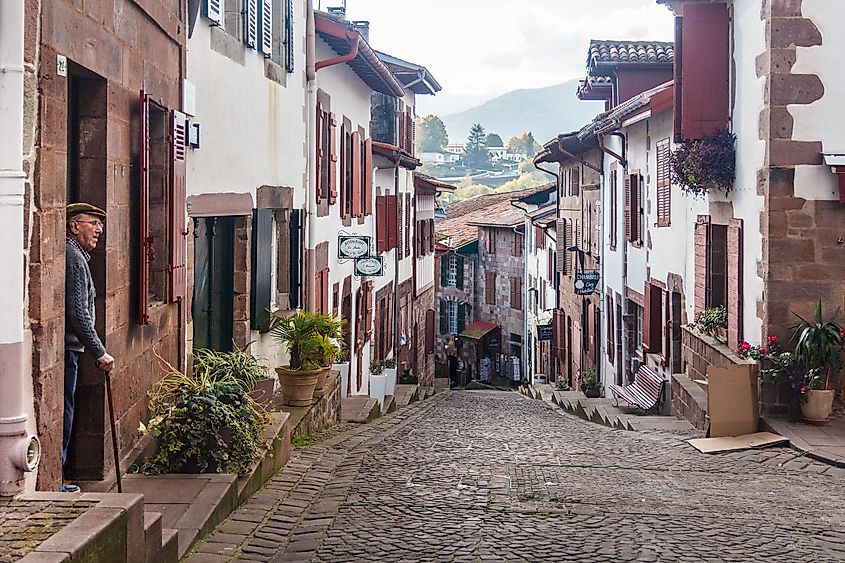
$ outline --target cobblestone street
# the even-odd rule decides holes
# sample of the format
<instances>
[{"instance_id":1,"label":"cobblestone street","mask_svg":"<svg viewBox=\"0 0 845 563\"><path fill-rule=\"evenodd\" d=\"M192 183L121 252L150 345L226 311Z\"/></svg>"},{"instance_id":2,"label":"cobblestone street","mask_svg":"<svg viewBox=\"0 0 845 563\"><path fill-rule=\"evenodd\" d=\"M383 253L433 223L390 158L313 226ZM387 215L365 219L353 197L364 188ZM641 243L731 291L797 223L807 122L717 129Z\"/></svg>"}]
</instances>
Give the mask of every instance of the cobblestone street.
<instances>
[{"instance_id":1,"label":"cobblestone street","mask_svg":"<svg viewBox=\"0 0 845 563\"><path fill-rule=\"evenodd\" d=\"M660 432L634 433L595 425L514 393L465 391L442 393L367 425L342 427L343 431L311 447L296 450L285 469L193 550L189 563L228 561L627 561L840 561L845 559L845 470L810 461L787 447L708 456L697 452L679 436Z\"/></svg>"}]
</instances>

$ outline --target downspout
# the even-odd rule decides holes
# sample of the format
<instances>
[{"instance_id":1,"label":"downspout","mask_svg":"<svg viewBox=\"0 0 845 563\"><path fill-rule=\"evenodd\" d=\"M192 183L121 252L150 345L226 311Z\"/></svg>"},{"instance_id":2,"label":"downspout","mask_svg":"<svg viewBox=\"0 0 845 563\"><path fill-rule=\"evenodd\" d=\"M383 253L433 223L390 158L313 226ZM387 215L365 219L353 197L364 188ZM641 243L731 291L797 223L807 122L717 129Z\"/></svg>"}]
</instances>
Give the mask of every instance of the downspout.
<instances>
[{"instance_id":1,"label":"downspout","mask_svg":"<svg viewBox=\"0 0 845 563\"><path fill-rule=\"evenodd\" d=\"M400 264L398 247L393 250L395 263L394 272L394 295L393 318L393 342L394 358L397 363L396 368L398 370L400 338L398 333L399 331L399 311L400 307L399 294L399 272ZM394 193L397 200L401 197L399 193L399 163L397 159L397 165L394 171ZM397 241L401 244L399 234L400 224L400 219L397 215Z\"/></svg>"},{"instance_id":2,"label":"downspout","mask_svg":"<svg viewBox=\"0 0 845 563\"><path fill-rule=\"evenodd\" d=\"M349 43L350 49L349 53L328 59L316 62L315 65L315 71L331 66L352 61L357 56L361 35L356 31L348 30L347 33L346 38Z\"/></svg>"},{"instance_id":3,"label":"downspout","mask_svg":"<svg viewBox=\"0 0 845 563\"><path fill-rule=\"evenodd\" d=\"M24 472L34 471L40 457L40 443L37 437L28 433L24 391L30 384L24 368L24 235L24 182L26 176L22 168L23 156L24 68L24 0L2 0L0 4L0 123L4 123L4 134L0 136L0 224L4 225L5 242L0 249L0 258L4 265L0 273L0 308L4 313L0 329L0 496L11 496L21 492L24 484Z\"/></svg>"},{"instance_id":4,"label":"downspout","mask_svg":"<svg viewBox=\"0 0 845 563\"><path fill-rule=\"evenodd\" d=\"M562 140L559 138L557 141L557 147L560 152L566 156L595 171L601 174L602 170L594 165L568 151L563 147Z\"/></svg>"},{"instance_id":5,"label":"downspout","mask_svg":"<svg viewBox=\"0 0 845 563\"><path fill-rule=\"evenodd\" d=\"M305 285L307 298L305 299L306 309L310 312L316 312L316 256L317 230L316 219L317 215L316 192L316 158L317 150L315 142L316 136L316 109L317 105L316 94L316 69L315 65L316 53L315 24L312 0L306 0L306 69L307 91L307 129L306 133L307 153L307 176L306 195L307 223L305 247L307 249L306 264Z\"/></svg>"},{"instance_id":6,"label":"downspout","mask_svg":"<svg viewBox=\"0 0 845 563\"><path fill-rule=\"evenodd\" d=\"M529 377L528 355L529 347L528 343L529 339L528 324L528 280L530 279L528 274L527 239L528 241L527 233L519 233L517 225L511 228L515 235L522 234L523 242L522 256L523 258L523 290L521 298L523 302L523 343L520 361L522 362L523 370L519 377L525 377L533 382L533 376ZM514 207L525 210L511 202ZM523 221L523 229L525 229L525 224Z\"/></svg>"}]
</instances>

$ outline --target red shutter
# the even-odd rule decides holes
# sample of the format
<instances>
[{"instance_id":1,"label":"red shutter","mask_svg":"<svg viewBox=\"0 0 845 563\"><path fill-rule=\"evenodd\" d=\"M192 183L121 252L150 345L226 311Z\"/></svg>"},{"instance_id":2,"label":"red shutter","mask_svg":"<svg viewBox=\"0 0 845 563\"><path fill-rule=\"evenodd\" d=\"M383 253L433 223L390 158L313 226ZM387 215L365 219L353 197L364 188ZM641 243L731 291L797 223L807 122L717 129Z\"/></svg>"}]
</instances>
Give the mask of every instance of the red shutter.
<instances>
[{"instance_id":1,"label":"red shutter","mask_svg":"<svg viewBox=\"0 0 845 563\"><path fill-rule=\"evenodd\" d=\"M403 231L403 216L404 212L403 197L401 194L396 196L397 208L397 222L396 227L397 245L396 244L399 260L403 259L405 254L404 250Z\"/></svg>"},{"instance_id":2,"label":"red shutter","mask_svg":"<svg viewBox=\"0 0 845 563\"><path fill-rule=\"evenodd\" d=\"M411 254L410 246L411 242L411 228L412 206L411 194L405 194L405 252L409 257Z\"/></svg>"},{"instance_id":3,"label":"red shutter","mask_svg":"<svg viewBox=\"0 0 845 563\"><path fill-rule=\"evenodd\" d=\"M631 175L625 175L624 198L624 209L625 231L625 240L629 242L633 241L632 220L632 214L631 179Z\"/></svg>"},{"instance_id":4,"label":"red shutter","mask_svg":"<svg viewBox=\"0 0 845 563\"><path fill-rule=\"evenodd\" d=\"M368 215L372 214L373 178L373 164L372 139L367 138L364 144L364 160L363 164L364 168L364 178L363 178L365 193L365 207L364 214Z\"/></svg>"},{"instance_id":5,"label":"red shutter","mask_svg":"<svg viewBox=\"0 0 845 563\"><path fill-rule=\"evenodd\" d=\"M552 327L553 331L552 350L552 355L557 358L563 358L565 354L564 337L564 332L563 311L559 309L554 309L553 314Z\"/></svg>"},{"instance_id":6,"label":"red shutter","mask_svg":"<svg viewBox=\"0 0 845 563\"><path fill-rule=\"evenodd\" d=\"M399 196L394 195L386 197L387 216L386 220L387 234L387 249L394 249L398 248L399 244L398 240L399 234L398 203Z\"/></svg>"},{"instance_id":7,"label":"red shutter","mask_svg":"<svg viewBox=\"0 0 845 563\"><path fill-rule=\"evenodd\" d=\"M373 281L369 280L368 279L366 287L366 339L369 340L372 331L373 317Z\"/></svg>"},{"instance_id":8,"label":"red shutter","mask_svg":"<svg viewBox=\"0 0 845 563\"><path fill-rule=\"evenodd\" d=\"M169 202L170 228L169 294L172 303L185 297L186 289L186 237L188 233L187 229L186 206L186 117L183 113L173 110L171 114L172 123L171 140L171 165Z\"/></svg>"},{"instance_id":9,"label":"red shutter","mask_svg":"<svg viewBox=\"0 0 845 563\"><path fill-rule=\"evenodd\" d=\"M338 187L337 168L338 164L337 133L337 121L334 113L331 113L329 119L329 177L330 199L330 204L336 204L338 193Z\"/></svg>"},{"instance_id":10,"label":"red shutter","mask_svg":"<svg viewBox=\"0 0 845 563\"><path fill-rule=\"evenodd\" d=\"M409 107L408 109L409 117L409 135L410 139L409 148L408 152L413 156L415 153L415 125L413 112L413 108Z\"/></svg>"},{"instance_id":11,"label":"red shutter","mask_svg":"<svg viewBox=\"0 0 845 563\"><path fill-rule=\"evenodd\" d=\"M348 184L347 177L348 155L347 151L348 145L348 141L345 126L341 125L340 134L340 154L339 177L340 188L341 210L341 217L345 218L350 211L347 206L347 190L352 189Z\"/></svg>"},{"instance_id":12,"label":"red shutter","mask_svg":"<svg viewBox=\"0 0 845 563\"><path fill-rule=\"evenodd\" d=\"M317 203L321 203L323 186L322 182L323 148L323 125L324 113L322 109L322 105L318 102L317 107L316 136L315 140L316 146L316 172L315 176L316 180L315 190Z\"/></svg>"},{"instance_id":13,"label":"red shutter","mask_svg":"<svg viewBox=\"0 0 845 563\"><path fill-rule=\"evenodd\" d=\"M430 309L426 311L425 322L425 349L427 354L434 354L435 329L435 314L434 310Z\"/></svg>"},{"instance_id":14,"label":"red shutter","mask_svg":"<svg viewBox=\"0 0 845 563\"><path fill-rule=\"evenodd\" d=\"M321 299L323 307L322 314L329 314L330 310L329 300L330 270L331 269L327 268L323 270L322 289L322 295Z\"/></svg>"},{"instance_id":15,"label":"red shutter","mask_svg":"<svg viewBox=\"0 0 845 563\"><path fill-rule=\"evenodd\" d=\"M587 310L588 317L587 321L589 336L587 344L589 352L589 358L595 363L597 359L596 349L597 347L596 331L595 316L595 306L591 301Z\"/></svg>"},{"instance_id":16,"label":"red shutter","mask_svg":"<svg viewBox=\"0 0 845 563\"><path fill-rule=\"evenodd\" d=\"M361 171L361 144L360 135L357 131L352 133L351 137L352 149L351 167L352 185L352 216L360 216L362 212Z\"/></svg>"},{"instance_id":17,"label":"red shutter","mask_svg":"<svg viewBox=\"0 0 845 563\"><path fill-rule=\"evenodd\" d=\"M381 253L388 249L387 222L387 196L376 196L376 252Z\"/></svg>"},{"instance_id":18,"label":"red shutter","mask_svg":"<svg viewBox=\"0 0 845 563\"><path fill-rule=\"evenodd\" d=\"M614 363L615 353L614 311L613 302L611 295L606 295L606 305L605 309L607 322L606 346L607 350L606 350L608 361L612 364Z\"/></svg>"},{"instance_id":19,"label":"red shutter","mask_svg":"<svg viewBox=\"0 0 845 563\"><path fill-rule=\"evenodd\" d=\"M429 240L428 238L429 246L429 252L435 252L434 220L433 218L430 219L428 219L428 230Z\"/></svg>"},{"instance_id":20,"label":"red shutter","mask_svg":"<svg viewBox=\"0 0 845 563\"><path fill-rule=\"evenodd\" d=\"M657 143L656 159L657 177L657 221L658 227L666 227L670 226L671 210L670 204L671 200L671 184L669 170L669 160L670 156L669 139L665 139Z\"/></svg>"},{"instance_id":21,"label":"red shutter","mask_svg":"<svg viewBox=\"0 0 845 563\"><path fill-rule=\"evenodd\" d=\"M140 90L140 142L139 165L140 175L139 198L139 241L140 245L139 258L138 287L138 323L145 326L149 321L148 313L149 301L149 264L153 249L149 231L149 115L148 96L145 91Z\"/></svg>"},{"instance_id":22,"label":"red shutter","mask_svg":"<svg viewBox=\"0 0 845 563\"><path fill-rule=\"evenodd\" d=\"M651 351L651 328L652 300L651 293L653 288L647 281L644 288L644 302L643 325L643 332L642 334L644 351Z\"/></svg>"},{"instance_id":23,"label":"red shutter","mask_svg":"<svg viewBox=\"0 0 845 563\"><path fill-rule=\"evenodd\" d=\"M729 16L726 3L684 5L682 24L682 55L680 103L675 105L681 110L681 134L684 139L697 139L726 128L729 116Z\"/></svg>"}]
</instances>

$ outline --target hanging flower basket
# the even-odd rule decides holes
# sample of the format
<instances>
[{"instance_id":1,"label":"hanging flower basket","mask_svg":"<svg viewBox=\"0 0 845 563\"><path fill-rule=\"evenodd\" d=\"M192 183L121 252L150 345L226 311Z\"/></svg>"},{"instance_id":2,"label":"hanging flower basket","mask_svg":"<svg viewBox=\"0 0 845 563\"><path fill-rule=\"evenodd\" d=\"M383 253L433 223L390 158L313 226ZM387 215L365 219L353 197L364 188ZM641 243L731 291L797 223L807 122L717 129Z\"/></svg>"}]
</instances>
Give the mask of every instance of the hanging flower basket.
<instances>
[{"instance_id":1,"label":"hanging flower basket","mask_svg":"<svg viewBox=\"0 0 845 563\"><path fill-rule=\"evenodd\" d=\"M721 191L727 195L733 187L735 176L735 134L723 131L713 135L685 143L671 153L670 166L672 183L678 185L683 191L696 197L702 197L713 189Z\"/></svg>"}]
</instances>

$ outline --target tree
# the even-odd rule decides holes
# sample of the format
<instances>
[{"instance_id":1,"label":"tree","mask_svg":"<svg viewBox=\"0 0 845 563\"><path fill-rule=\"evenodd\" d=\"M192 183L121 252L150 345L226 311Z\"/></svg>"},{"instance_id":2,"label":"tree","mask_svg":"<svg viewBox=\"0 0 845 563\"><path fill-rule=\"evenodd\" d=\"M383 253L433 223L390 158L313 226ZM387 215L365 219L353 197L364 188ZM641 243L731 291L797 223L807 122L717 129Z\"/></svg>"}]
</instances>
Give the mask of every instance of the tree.
<instances>
[{"instance_id":1,"label":"tree","mask_svg":"<svg viewBox=\"0 0 845 563\"><path fill-rule=\"evenodd\" d=\"M490 165L490 157L487 149L486 134L482 125L477 123L472 126L466 146L464 158L467 167L474 168L479 168Z\"/></svg>"},{"instance_id":2,"label":"tree","mask_svg":"<svg viewBox=\"0 0 845 563\"><path fill-rule=\"evenodd\" d=\"M512 137L508 141L507 147L511 150L518 153L524 154L527 156L532 156L542 150L542 146L535 140L531 132L526 132L521 135Z\"/></svg>"},{"instance_id":3,"label":"tree","mask_svg":"<svg viewBox=\"0 0 845 563\"><path fill-rule=\"evenodd\" d=\"M420 152L441 152L448 143L448 135L445 125L439 117L433 114L429 114L419 119L416 130Z\"/></svg>"},{"instance_id":4,"label":"tree","mask_svg":"<svg viewBox=\"0 0 845 563\"><path fill-rule=\"evenodd\" d=\"M494 133L489 133L486 137L486 143L487 147L503 147L504 145L502 138L498 134Z\"/></svg>"}]
</instances>

